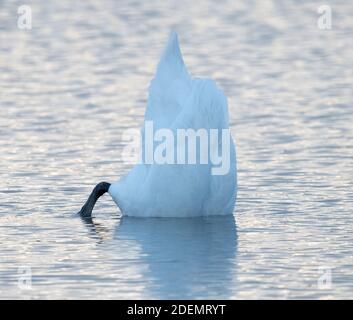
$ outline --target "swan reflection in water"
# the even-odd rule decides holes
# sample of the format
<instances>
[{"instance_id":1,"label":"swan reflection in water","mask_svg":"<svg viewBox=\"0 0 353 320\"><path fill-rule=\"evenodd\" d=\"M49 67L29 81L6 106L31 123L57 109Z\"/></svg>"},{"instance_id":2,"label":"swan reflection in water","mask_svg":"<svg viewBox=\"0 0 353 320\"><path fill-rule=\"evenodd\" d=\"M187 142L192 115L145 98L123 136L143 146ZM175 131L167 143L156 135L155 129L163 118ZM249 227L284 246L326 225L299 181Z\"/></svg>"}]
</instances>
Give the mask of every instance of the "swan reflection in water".
<instances>
[{"instance_id":1,"label":"swan reflection in water","mask_svg":"<svg viewBox=\"0 0 353 320\"><path fill-rule=\"evenodd\" d=\"M126 264L131 263L132 270L137 265L146 267L140 269L145 282L144 286L149 298L177 298L185 299L202 298L228 298L235 289L235 279L237 240L236 224L233 216L217 216L204 218L136 218L124 217L120 219L111 236L107 238L108 230L100 224L95 223L93 219L83 219L100 243L109 244L109 250L119 259L123 256L128 257ZM127 253L127 249L132 251Z\"/></svg>"}]
</instances>

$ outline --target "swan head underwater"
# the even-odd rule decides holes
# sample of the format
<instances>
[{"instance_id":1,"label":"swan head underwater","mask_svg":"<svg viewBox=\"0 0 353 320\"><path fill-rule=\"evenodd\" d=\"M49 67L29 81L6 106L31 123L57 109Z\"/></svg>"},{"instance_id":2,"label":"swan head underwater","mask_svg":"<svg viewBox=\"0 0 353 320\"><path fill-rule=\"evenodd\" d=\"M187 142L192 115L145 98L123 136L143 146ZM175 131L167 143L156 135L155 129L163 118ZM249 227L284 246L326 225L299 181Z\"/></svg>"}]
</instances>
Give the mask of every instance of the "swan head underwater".
<instances>
[{"instance_id":1,"label":"swan head underwater","mask_svg":"<svg viewBox=\"0 0 353 320\"><path fill-rule=\"evenodd\" d=\"M231 215L235 205L237 190L236 151L229 129L228 108L226 97L211 79L191 78L185 66L179 46L177 34L172 31L159 63L154 77L150 84L148 101L145 114L144 125L141 130L141 139L140 162L136 164L127 175L115 183L100 182L94 189L79 213L82 217L90 217L95 204L99 197L108 192L124 216L147 217L187 217L225 215Z\"/></svg>"}]
</instances>

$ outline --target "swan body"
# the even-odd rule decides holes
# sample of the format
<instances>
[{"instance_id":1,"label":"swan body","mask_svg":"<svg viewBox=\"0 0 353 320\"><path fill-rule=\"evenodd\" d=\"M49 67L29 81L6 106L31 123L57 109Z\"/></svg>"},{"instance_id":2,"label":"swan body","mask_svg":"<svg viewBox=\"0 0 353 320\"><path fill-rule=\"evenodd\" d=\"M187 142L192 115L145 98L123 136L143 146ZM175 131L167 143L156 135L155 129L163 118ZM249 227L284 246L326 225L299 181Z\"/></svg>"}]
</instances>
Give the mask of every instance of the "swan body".
<instances>
[{"instance_id":1,"label":"swan body","mask_svg":"<svg viewBox=\"0 0 353 320\"><path fill-rule=\"evenodd\" d=\"M212 174L213 167L212 163L200 164L193 164L147 163L143 161L135 165L127 175L117 182L110 185L107 189L112 198L125 216L145 217L188 217L232 214L235 204L237 189L236 155L235 146L230 136L229 151L229 163L226 174ZM209 131L213 129L229 129L228 108L226 99L222 91L218 88L213 80L205 79L191 78L186 68L180 51L177 34L172 32L157 68L156 73L150 85L148 102L145 114L145 124L153 122L153 131L165 128L175 132L179 129L204 129ZM208 159L222 147L222 140L218 137L216 147L210 147L210 153ZM142 153L148 148L142 138L141 149ZM147 133L144 126L141 133L143 139ZM175 145L175 140L169 143Z\"/></svg>"}]
</instances>

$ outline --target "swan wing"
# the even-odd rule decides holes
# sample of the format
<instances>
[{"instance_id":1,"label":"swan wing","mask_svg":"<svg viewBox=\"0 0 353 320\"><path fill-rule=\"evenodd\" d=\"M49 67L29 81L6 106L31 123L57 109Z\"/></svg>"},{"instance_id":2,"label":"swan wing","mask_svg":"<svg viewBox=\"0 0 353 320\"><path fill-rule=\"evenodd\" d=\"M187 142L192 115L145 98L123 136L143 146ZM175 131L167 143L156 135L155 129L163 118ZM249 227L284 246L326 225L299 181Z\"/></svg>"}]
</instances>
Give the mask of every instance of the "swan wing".
<instances>
[{"instance_id":1,"label":"swan wing","mask_svg":"<svg viewBox=\"0 0 353 320\"><path fill-rule=\"evenodd\" d=\"M214 166L210 161L206 164L148 164L142 163L135 166L126 177L119 182L111 186L109 192L125 214L135 216L160 216L167 217L178 216L223 215L232 213L236 195L236 163L235 148L232 138L230 142L229 169L224 175L213 175L212 170ZM211 79L191 79L185 66L180 50L177 36L175 32L171 32L168 43L157 67L156 73L150 85L148 102L144 121L153 121L153 131L166 128L173 130L175 138L177 129L209 129L229 129L228 110L227 101L223 93ZM145 154L145 123L142 129L142 154ZM222 142L220 138L211 154L222 148ZM174 139L171 143L175 143Z\"/></svg>"}]
</instances>

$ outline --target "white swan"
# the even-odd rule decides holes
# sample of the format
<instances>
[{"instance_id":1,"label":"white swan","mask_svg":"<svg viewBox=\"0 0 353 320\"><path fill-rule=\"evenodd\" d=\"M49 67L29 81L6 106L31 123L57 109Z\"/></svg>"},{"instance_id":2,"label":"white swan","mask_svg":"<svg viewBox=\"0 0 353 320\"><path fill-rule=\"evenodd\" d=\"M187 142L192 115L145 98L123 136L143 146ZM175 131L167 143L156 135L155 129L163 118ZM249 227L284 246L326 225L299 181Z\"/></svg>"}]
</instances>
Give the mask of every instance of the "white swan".
<instances>
[{"instance_id":1,"label":"white swan","mask_svg":"<svg viewBox=\"0 0 353 320\"><path fill-rule=\"evenodd\" d=\"M234 144L230 134L223 136L221 131L229 132L228 108L226 98L211 79L194 79L190 77L182 59L176 32L171 32L168 42L157 68L155 76L150 85L148 102L145 117L145 125L142 130L142 162L135 165L129 173L118 182L111 184L104 182L98 184L79 213L83 216L90 216L97 200L105 191L109 193L121 211L123 215L141 217L188 217L232 214L235 204L237 188L236 157ZM181 129L207 132L209 138L206 159L204 155L205 149L201 149L201 136L199 142L194 151L197 159L196 164L185 163L176 161L180 150L185 150L185 157L192 156L193 150L188 148L191 144L190 139L187 145L180 144L177 139L173 140ZM151 150L154 156L157 150L170 148L174 148L173 153L166 157L165 163L146 161L147 146L150 142L147 138L147 124L153 124L152 139L160 129L168 129L174 136L159 136L160 145L153 145ZM222 159L227 163L224 172L216 172L215 167L220 166L213 160L225 150L226 158ZM212 133L220 133L216 136L211 137Z\"/></svg>"}]
</instances>

